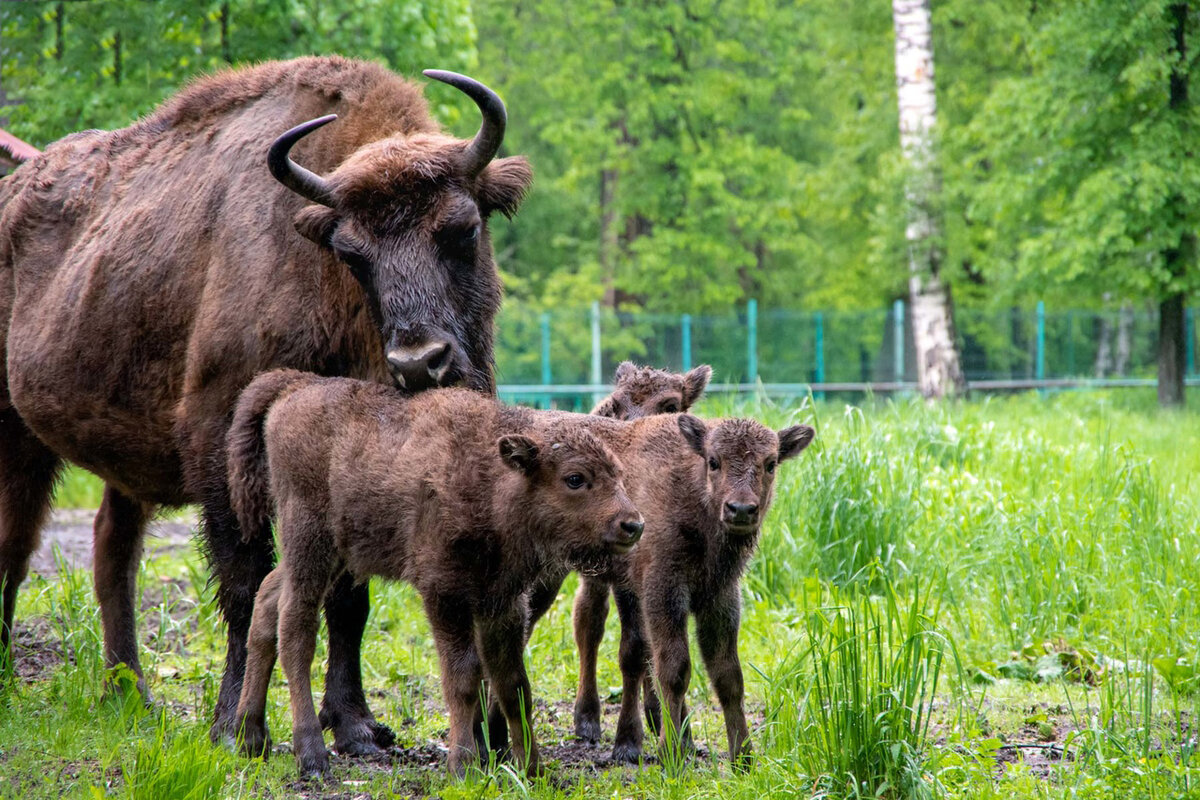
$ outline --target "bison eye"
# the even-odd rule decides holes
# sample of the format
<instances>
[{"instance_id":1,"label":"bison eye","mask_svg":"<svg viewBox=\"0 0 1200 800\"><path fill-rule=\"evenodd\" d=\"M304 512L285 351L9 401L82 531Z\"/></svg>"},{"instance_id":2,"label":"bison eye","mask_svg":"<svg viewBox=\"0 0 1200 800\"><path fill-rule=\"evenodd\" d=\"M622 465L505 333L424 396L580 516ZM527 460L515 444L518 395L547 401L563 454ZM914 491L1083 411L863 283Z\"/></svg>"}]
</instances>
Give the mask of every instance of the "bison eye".
<instances>
[{"instance_id":1,"label":"bison eye","mask_svg":"<svg viewBox=\"0 0 1200 800\"><path fill-rule=\"evenodd\" d=\"M765 469L768 474L772 474L775 472L776 464L775 460L771 460L766 462Z\"/></svg>"},{"instance_id":2,"label":"bison eye","mask_svg":"<svg viewBox=\"0 0 1200 800\"><path fill-rule=\"evenodd\" d=\"M718 470L720 466L718 460L714 457L710 457L708 461L708 465L710 469L714 471Z\"/></svg>"},{"instance_id":3,"label":"bison eye","mask_svg":"<svg viewBox=\"0 0 1200 800\"><path fill-rule=\"evenodd\" d=\"M473 258L475 250L480 234L480 225L472 225L468 227L456 227L445 230L440 238L444 247L451 255L466 259Z\"/></svg>"},{"instance_id":4,"label":"bison eye","mask_svg":"<svg viewBox=\"0 0 1200 800\"><path fill-rule=\"evenodd\" d=\"M660 409L661 413L676 413L680 410L677 402L673 400L667 400L660 404Z\"/></svg>"},{"instance_id":5,"label":"bison eye","mask_svg":"<svg viewBox=\"0 0 1200 800\"><path fill-rule=\"evenodd\" d=\"M586 481L585 477L579 473L571 473L564 479L567 486L573 490L577 490L581 488L585 485Z\"/></svg>"}]
</instances>

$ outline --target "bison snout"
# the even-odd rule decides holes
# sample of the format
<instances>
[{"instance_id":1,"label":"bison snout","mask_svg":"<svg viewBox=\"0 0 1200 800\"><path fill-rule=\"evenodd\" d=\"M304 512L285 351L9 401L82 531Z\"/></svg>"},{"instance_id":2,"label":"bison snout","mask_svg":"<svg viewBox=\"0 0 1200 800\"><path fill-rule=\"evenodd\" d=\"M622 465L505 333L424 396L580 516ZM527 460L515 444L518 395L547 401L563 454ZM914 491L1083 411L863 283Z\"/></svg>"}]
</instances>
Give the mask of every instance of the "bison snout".
<instances>
[{"instance_id":1,"label":"bison snout","mask_svg":"<svg viewBox=\"0 0 1200 800\"><path fill-rule=\"evenodd\" d=\"M625 519L618 524L617 529L608 539L608 544L614 552L623 553L629 551L640 539L644 530L644 523L640 516L635 519Z\"/></svg>"},{"instance_id":2,"label":"bison snout","mask_svg":"<svg viewBox=\"0 0 1200 800\"><path fill-rule=\"evenodd\" d=\"M448 341L434 340L410 347L398 347L388 351L387 360L393 376L400 388L412 391L419 391L445 384L451 370L453 358L453 347Z\"/></svg>"},{"instance_id":3,"label":"bison snout","mask_svg":"<svg viewBox=\"0 0 1200 800\"><path fill-rule=\"evenodd\" d=\"M724 507L724 520L728 526L743 528L752 527L757 523L759 506L755 503L725 502Z\"/></svg>"}]
</instances>

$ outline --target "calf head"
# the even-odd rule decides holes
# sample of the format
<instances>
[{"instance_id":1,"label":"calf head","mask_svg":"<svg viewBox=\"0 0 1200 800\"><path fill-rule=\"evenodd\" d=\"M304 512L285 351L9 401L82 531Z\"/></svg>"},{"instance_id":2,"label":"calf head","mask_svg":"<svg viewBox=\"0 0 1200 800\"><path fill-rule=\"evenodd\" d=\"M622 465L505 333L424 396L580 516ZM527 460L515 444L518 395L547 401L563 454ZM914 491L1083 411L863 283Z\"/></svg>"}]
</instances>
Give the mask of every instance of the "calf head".
<instances>
[{"instance_id":1,"label":"calf head","mask_svg":"<svg viewBox=\"0 0 1200 800\"><path fill-rule=\"evenodd\" d=\"M528 515L530 526L555 538L554 545L560 548L566 563L574 565L588 564L607 554L628 552L640 539L643 528L642 517L629 498L624 484L621 463L593 434L578 427L558 424L540 435L507 435L498 440L500 456L505 465L521 474L527 482L526 507L513 509L508 513Z\"/></svg>"},{"instance_id":2,"label":"calf head","mask_svg":"<svg viewBox=\"0 0 1200 800\"><path fill-rule=\"evenodd\" d=\"M469 142L436 133L397 134L365 145L349 155L327 178L318 176L293 162L287 153L298 140L337 118L333 114L299 125L280 136L269 150L268 164L273 175L288 188L314 203L298 213L294 225L302 235L338 256L364 290L370 311L380 332L389 369L397 386L412 391L461 383L478 390L493 391L493 325L502 295L486 221L496 210L510 217L519 205L533 177L524 157L493 159L500 146L506 123L505 105L488 87L458 74L430 70L425 75L459 88L477 102L484 119L477 136Z\"/></svg>"},{"instance_id":3,"label":"calf head","mask_svg":"<svg viewBox=\"0 0 1200 800\"><path fill-rule=\"evenodd\" d=\"M756 534L773 499L775 471L778 464L797 455L810 444L815 434L814 428L806 425L792 426L776 432L753 420L745 419L722 420L709 424L691 415L683 414L678 417L679 429L691 448L705 459L706 495L711 512L720 520L722 528L731 535L747 536Z\"/></svg>"},{"instance_id":4,"label":"calf head","mask_svg":"<svg viewBox=\"0 0 1200 800\"><path fill-rule=\"evenodd\" d=\"M616 370L615 390L592 410L591 414L625 420L631 420L658 414L685 412L697 401L706 388L711 375L711 367L703 364L684 374L673 373L651 367L641 367L627 361L621 363Z\"/></svg>"}]
</instances>

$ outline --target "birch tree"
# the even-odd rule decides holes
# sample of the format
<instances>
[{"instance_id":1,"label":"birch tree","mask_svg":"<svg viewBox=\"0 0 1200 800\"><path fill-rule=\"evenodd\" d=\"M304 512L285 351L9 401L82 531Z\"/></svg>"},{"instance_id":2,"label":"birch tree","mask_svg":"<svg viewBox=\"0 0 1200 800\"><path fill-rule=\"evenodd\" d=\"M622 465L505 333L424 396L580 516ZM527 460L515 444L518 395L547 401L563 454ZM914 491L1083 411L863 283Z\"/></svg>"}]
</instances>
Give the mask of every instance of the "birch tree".
<instances>
[{"instance_id":1,"label":"birch tree","mask_svg":"<svg viewBox=\"0 0 1200 800\"><path fill-rule=\"evenodd\" d=\"M895 58L901 147L909 166L909 178L906 188L908 218L905 232L908 245L910 314L915 344L919 390L924 397L931 399L966 393L966 385L957 348L950 291L941 274L943 254L938 206L940 183L934 152L934 133L937 120L930 9L928 0L893 0L893 19L895 34Z\"/></svg>"}]
</instances>

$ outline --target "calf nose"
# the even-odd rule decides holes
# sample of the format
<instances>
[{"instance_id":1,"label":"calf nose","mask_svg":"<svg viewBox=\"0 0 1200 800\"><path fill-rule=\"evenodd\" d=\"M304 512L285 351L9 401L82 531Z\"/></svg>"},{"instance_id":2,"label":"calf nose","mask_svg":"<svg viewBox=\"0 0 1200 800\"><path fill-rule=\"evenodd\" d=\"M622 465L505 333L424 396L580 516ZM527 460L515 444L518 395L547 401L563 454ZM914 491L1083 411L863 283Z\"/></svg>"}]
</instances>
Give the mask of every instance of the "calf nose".
<instances>
[{"instance_id":1,"label":"calf nose","mask_svg":"<svg viewBox=\"0 0 1200 800\"><path fill-rule=\"evenodd\" d=\"M751 503L745 503L725 502L726 517L729 521L740 524L744 524L755 521L759 505Z\"/></svg>"},{"instance_id":2,"label":"calf nose","mask_svg":"<svg viewBox=\"0 0 1200 800\"><path fill-rule=\"evenodd\" d=\"M418 391L440 385L446 377L450 367L452 349L449 342L436 340L409 347L398 347L388 351L387 358L393 377L401 388Z\"/></svg>"},{"instance_id":3,"label":"calf nose","mask_svg":"<svg viewBox=\"0 0 1200 800\"><path fill-rule=\"evenodd\" d=\"M636 543L642 535L644 528L644 522L640 520L628 520L621 522L620 527L625 532L630 543Z\"/></svg>"}]
</instances>

